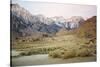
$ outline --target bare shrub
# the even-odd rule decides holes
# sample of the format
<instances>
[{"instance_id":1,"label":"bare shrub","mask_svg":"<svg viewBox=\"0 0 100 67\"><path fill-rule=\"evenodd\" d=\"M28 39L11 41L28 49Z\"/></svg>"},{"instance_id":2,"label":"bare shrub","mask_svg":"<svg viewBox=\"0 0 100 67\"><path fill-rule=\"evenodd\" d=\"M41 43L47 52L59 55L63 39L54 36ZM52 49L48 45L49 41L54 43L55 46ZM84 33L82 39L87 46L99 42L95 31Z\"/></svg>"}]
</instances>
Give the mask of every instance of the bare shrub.
<instances>
[{"instance_id":1,"label":"bare shrub","mask_svg":"<svg viewBox=\"0 0 100 67\"><path fill-rule=\"evenodd\" d=\"M55 58L60 58L61 57L60 50L58 49L50 52L49 51L49 56Z\"/></svg>"},{"instance_id":2,"label":"bare shrub","mask_svg":"<svg viewBox=\"0 0 100 67\"><path fill-rule=\"evenodd\" d=\"M87 48L82 48L76 51L76 56L81 57L89 56L90 54Z\"/></svg>"},{"instance_id":3,"label":"bare shrub","mask_svg":"<svg viewBox=\"0 0 100 67\"><path fill-rule=\"evenodd\" d=\"M75 52L71 50L67 51L65 51L64 54L61 55L61 58L66 59L70 58L75 57Z\"/></svg>"}]
</instances>

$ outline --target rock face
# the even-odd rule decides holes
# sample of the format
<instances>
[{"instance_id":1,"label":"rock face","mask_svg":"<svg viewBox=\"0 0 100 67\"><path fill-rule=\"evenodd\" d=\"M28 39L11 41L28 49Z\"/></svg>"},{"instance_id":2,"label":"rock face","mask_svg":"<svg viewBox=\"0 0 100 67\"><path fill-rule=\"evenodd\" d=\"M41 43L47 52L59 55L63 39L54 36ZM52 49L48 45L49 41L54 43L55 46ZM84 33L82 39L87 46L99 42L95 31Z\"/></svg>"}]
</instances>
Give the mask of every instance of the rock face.
<instances>
[{"instance_id":1,"label":"rock face","mask_svg":"<svg viewBox=\"0 0 100 67\"><path fill-rule=\"evenodd\" d=\"M74 29L72 28L77 28L83 23L84 23L85 20L80 16L75 16L71 17L72 18L67 19L67 23L66 27L69 28Z\"/></svg>"},{"instance_id":2,"label":"rock face","mask_svg":"<svg viewBox=\"0 0 100 67\"><path fill-rule=\"evenodd\" d=\"M70 29L68 30L77 28L83 23L84 23L85 20L80 16L73 16L70 18L66 19L62 17L53 17L52 19L54 20L55 24L63 28Z\"/></svg>"},{"instance_id":3,"label":"rock face","mask_svg":"<svg viewBox=\"0 0 100 67\"><path fill-rule=\"evenodd\" d=\"M16 35L17 37L17 35L20 36L29 36L33 34L34 32L38 32L39 31L43 28L47 26L47 25L41 22L40 20L41 19L36 16L34 16L28 12L28 11L21 7L17 4L11 4L11 11L10 9L11 13L11 25L12 29L11 27L12 34Z\"/></svg>"}]
</instances>

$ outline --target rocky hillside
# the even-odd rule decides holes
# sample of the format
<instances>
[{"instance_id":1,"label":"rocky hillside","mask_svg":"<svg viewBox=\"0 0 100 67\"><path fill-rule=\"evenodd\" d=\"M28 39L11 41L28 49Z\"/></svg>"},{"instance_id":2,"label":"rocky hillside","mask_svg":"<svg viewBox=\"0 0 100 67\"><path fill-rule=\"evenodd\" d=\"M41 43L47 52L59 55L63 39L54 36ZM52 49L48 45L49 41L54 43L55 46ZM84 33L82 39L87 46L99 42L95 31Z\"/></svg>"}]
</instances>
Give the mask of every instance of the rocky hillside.
<instances>
[{"instance_id":1,"label":"rocky hillside","mask_svg":"<svg viewBox=\"0 0 100 67\"><path fill-rule=\"evenodd\" d=\"M75 30L76 34L81 37L92 38L96 38L96 16L94 16L90 18L85 21L84 24L82 24L79 28Z\"/></svg>"},{"instance_id":2,"label":"rocky hillside","mask_svg":"<svg viewBox=\"0 0 100 67\"><path fill-rule=\"evenodd\" d=\"M41 22L39 18L36 16L34 16L31 14L25 9L21 7L17 4L11 4L11 11L10 9L11 13L11 31L14 38L18 37L19 35L20 37L27 36L32 36L30 35L34 36L35 33L39 33L39 31L43 31L43 29L46 29L47 25Z\"/></svg>"}]
</instances>

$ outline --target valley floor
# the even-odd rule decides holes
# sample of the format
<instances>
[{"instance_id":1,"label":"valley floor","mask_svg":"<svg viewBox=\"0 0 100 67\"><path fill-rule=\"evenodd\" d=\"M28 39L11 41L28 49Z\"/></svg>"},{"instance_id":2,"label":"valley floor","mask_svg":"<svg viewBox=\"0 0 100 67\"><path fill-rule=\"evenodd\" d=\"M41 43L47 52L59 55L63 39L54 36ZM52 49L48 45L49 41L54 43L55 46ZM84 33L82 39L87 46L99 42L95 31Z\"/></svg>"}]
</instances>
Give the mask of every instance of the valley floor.
<instances>
[{"instance_id":1,"label":"valley floor","mask_svg":"<svg viewBox=\"0 0 100 67\"><path fill-rule=\"evenodd\" d=\"M12 64L14 66L21 66L25 65L23 66L30 65L39 65L50 64L54 64L69 63L84 62L89 62L96 61L96 55L87 57L77 57L65 59L59 58L53 58L48 56L48 52L52 50L58 49L62 49L66 48L68 50L73 49L75 50L83 46L85 45L83 44L88 45L84 43L88 42L87 41L86 39L82 38L81 39L73 35L68 35L66 36L67 35L63 36L55 37L53 39L55 40L52 40L52 38L49 38L44 39L44 41L39 41L31 43L18 43L18 44L13 46L12 52L12 56L16 56L11 58ZM91 49L91 44L90 47L88 47L89 50L93 50L93 52L95 47L96 43L93 47L93 49ZM25 52L26 53L22 53L20 57L20 54L21 52ZM34 52L35 51L37 52Z\"/></svg>"},{"instance_id":2,"label":"valley floor","mask_svg":"<svg viewBox=\"0 0 100 67\"><path fill-rule=\"evenodd\" d=\"M40 55L36 55L26 56L16 57L12 58L12 65L15 66L26 66L30 65L28 66L33 65L38 65L51 64L56 64L67 63L71 63L84 62L92 62L96 61L96 57L95 56L87 57L78 57L66 59L52 58L48 57L48 54L38 54Z\"/></svg>"}]
</instances>

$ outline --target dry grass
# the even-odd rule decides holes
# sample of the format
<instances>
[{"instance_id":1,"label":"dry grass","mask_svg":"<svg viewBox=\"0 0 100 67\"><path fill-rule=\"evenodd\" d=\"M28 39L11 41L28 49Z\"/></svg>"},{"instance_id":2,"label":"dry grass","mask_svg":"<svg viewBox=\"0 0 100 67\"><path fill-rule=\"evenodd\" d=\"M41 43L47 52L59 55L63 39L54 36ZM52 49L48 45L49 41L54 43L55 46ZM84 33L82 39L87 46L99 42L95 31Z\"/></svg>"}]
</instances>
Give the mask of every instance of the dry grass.
<instances>
[{"instance_id":1,"label":"dry grass","mask_svg":"<svg viewBox=\"0 0 100 67\"><path fill-rule=\"evenodd\" d=\"M21 42L17 42L14 46L13 44L13 49L17 51L21 51L20 55L25 55L40 54L48 54L48 52L50 57L59 58L69 58L77 56L83 56L84 54L86 55L89 53L84 53L88 51L87 50L88 49L89 52L92 54L96 53L96 48L95 47L97 46L92 46L93 47L91 48L88 47L92 47L91 46L91 44L84 44L88 41L86 40L88 39L82 38L81 39L77 37L74 35L67 35L69 36L65 35L64 36L60 36L54 37L54 40L53 40L50 38L46 38L42 41L30 42L31 43ZM87 49L84 49L82 48L88 48Z\"/></svg>"},{"instance_id":2,"label":"dry grass","mask_svg":"<svg viewBox=\"0 0 100 67\"><path fill-rule=\"evenodd\" d=\"M65 48L58 49L50 52L49 55L51 57L55 58L59 58L66 59L76 57L83 57L92 56L96 55L96 47L91 45L91 48L88 48L86 45L85 47L85 43L83 47L83 45L80 45L79 49L78 47L70 48L72 49L68 48L65 47Z\"/></svg>"},{"instance_id":3,"label":"dry grass","mask_svg":"<svg viewBox=\"0 0 100 67\"><path fill-rule=\"evenodd\" d=\"M90 54L87 48L82 48L76 51L76 56L81 57L89 56Z\"/></svg>"},{"instance_id":4,"label":"dry grass","mask_svg":"<svg viewBox=\"0 0 100 67\"><path fill-rule=\"evenodd\" d=\"M68 50L70 51L65 51L64 54L61 55L61 58L65 59L75 57L75 53L76 52L72 51Z\"/></svg>"}]
</instances>

